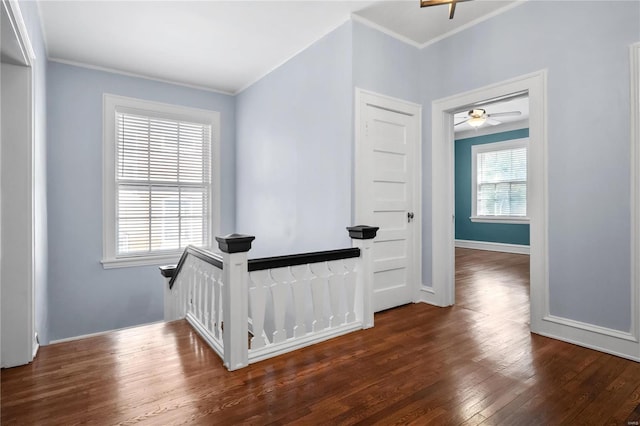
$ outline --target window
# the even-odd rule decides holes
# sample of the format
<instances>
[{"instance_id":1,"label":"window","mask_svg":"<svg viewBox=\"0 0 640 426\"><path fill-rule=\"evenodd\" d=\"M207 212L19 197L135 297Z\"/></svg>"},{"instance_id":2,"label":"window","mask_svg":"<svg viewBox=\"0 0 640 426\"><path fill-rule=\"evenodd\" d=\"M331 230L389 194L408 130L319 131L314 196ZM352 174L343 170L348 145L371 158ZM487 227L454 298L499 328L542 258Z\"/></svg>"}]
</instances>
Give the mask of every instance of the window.
<instances>
[{"instance_id":1,"label":"window","mask_svg":"<svg viewBox=\"0 0 640 426\"><path fill-rule=\"evenodd\" d=\"M103 264L105 268L125 266L152 265L176 260L187 245L209 248L219 224L218 196L219 192L218 165L219 113L150 102L105 94L104 101Z\"/></svg>"},{"instance_id":2,"label":"window","mask_svg":"<svg viewBox=\"0 0 640 426\"><path fill-rule=\"evenodd\" d=\"M527 210L527 162L528 138L472 146L472 214L470 219L475 222L522 223L528 223Z\"/></svg>"}]
</instances>

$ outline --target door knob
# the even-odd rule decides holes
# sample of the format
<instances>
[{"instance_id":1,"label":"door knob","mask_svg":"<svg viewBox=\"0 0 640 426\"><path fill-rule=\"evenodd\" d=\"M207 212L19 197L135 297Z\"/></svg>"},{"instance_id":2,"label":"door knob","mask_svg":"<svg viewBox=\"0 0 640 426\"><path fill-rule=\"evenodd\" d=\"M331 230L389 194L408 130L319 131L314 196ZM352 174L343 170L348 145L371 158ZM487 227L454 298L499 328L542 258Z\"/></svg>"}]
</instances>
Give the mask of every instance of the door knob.
<instances>
[{"instance_id":1,"label":"door knob","mask_svg":"<svg viewBox=\"0 0 640 426\"><path fill-rule=\"evenodd\" d=\"M414 213L412 212L408 212L407 214L408 222L412 222L411 221L414 217Z\"/></svg>"}]
</instances>

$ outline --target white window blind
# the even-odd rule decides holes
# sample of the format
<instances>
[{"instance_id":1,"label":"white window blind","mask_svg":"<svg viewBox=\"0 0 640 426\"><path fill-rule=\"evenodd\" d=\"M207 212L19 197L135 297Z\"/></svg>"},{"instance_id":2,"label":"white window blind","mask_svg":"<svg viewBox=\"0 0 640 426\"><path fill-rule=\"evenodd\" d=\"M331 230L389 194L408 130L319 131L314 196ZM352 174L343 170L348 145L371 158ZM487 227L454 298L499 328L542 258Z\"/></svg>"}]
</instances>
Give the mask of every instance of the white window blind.
<instances>
[{"instance_id":1,"label":"white window blind","mask_svg":"<svg viewBox=\"0 0 640 426\"><path fill-rule=\"evenodd\" d=\"M527 148L525 143L502 143L490 144L484 147L480 145L474 152L475 168L475 199L475 217L527 217Z\"/></svg>"},{"instance_id":2,"label":"white window blind","mask_svg":"<svg viewBox=\"0 0 640 426\"><path fill-rule=\"evenodd\" d=\"M210 242L211 188L211 125L136 114L116 110L116 174L115 200L116 256L149 255L179 251L188 245L208 246Z\"/></svg>"}]
</instances>

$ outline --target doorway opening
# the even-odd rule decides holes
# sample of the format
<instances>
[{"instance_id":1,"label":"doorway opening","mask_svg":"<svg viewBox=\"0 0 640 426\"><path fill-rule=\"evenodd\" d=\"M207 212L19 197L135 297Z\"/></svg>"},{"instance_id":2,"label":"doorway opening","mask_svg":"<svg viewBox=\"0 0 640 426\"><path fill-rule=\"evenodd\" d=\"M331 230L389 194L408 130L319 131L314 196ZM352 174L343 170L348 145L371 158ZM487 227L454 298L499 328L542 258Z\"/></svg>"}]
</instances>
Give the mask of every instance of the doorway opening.
<instances>
[{"instance_id":1,"label":"doorway opening","mask_svg":"<svg viewBox=\"0 0 640 426\"><path fill-rule=\"evenodd\" d=\"M454 113L454 207L455 221L455 303L460 307L521 324L529 324L530 314L529 287L529 245L530 241L527 195L527 157L529 142L529 99L525 92L496 102L479 103L471 108Z\"/></svg>"},{"instance_id":2,"label":"doorway opening","mask_svg":"<svg viewBox=\"0 0 640 426\"><path fill-rule=\"evenodd\" d=\"M527 164L527 214L529 218L530 238L529 248L530 254L530 330L537 333L543 326L543 318L548 311L547 230L547 181L546 100L546 72L545 70L435 101L432 105L432 241L431 253L432 287L424 300L439 306L449 306L455 304L455 225L454 148L454 116L458 111L480 109L484 106L525 94L529 97L529 142Z\"/></svg>"}]
</instances>

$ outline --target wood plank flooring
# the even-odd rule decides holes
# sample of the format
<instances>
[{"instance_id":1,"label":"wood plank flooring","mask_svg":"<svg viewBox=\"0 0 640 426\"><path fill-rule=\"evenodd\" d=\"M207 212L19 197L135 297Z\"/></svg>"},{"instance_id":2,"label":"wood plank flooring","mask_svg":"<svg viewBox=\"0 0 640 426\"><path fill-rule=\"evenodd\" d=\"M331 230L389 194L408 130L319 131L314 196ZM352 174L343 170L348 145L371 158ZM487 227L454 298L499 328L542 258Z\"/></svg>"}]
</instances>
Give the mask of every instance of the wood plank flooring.
<instances>
[{"instance_id":1,"label":"wood plank flooring","mask_svg":"<svg viewBox=\"0 0 640 426\"><path fill-rule=\"evenodd\" d=\"M594 424L628 425L640 416L640 364L528 333L528 256L457 249L457 306L450 308L438 308L423 304L409 305L376 314L374 327L232 372L225 371L220 360L184 321L146 326L42 348L33 364L1 371L2 425L142 424L155 425L192 424L302 425L483 424L525 425Z\"/></svg>"},{"instance_id":2,"label":"wood plank flooring","mask_svg":"<svg viewBox=\"0 0 640 426\"><path fill-rule=\"evenodd\" d=\"M464 308L494 316L500 316L505 319L522 323L529 324L530 319L529 304L529 256L472 249L456 248L456 306Z\"/></svg>"}]
</instances>

